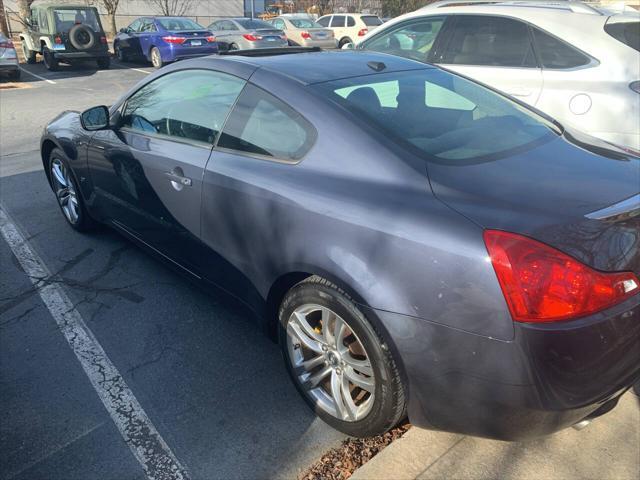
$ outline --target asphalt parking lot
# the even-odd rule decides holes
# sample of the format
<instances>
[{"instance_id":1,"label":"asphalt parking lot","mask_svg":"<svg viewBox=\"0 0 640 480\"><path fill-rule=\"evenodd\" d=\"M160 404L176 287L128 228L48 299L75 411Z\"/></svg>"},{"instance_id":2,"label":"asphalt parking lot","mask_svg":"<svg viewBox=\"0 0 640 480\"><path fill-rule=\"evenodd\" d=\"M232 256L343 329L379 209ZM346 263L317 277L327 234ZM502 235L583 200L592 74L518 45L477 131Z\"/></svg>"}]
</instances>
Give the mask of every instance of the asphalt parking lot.
<instances>
[{"instance_id":1,"label":"asphalt parking lot","mask_svg":"<svg viewBox=\"0 0 640 480\"><path fill-rule=\"evenodd\" d=\"M289 381L277 346L259 330L248 313L225 298L205 293L109 229L85 236L67 227L43 174L38 150L40 133L45 124L62 111L110 103L153 70L148 65L113 63L111 70L99 71L92 66L61 69L58 73L47 72L41 64L24 66L21 88L0 88L0 208L31 250L52 274L39 281L63 289L79 316L132 393L166 446L192 478L291 478L345 437L314 417ZM0 404L4 407L0 424L0 477L7 479L145 479L143 467L100 397L49 309L33 285L33 276L0 235Z\"/></svg>"}]
</instances>

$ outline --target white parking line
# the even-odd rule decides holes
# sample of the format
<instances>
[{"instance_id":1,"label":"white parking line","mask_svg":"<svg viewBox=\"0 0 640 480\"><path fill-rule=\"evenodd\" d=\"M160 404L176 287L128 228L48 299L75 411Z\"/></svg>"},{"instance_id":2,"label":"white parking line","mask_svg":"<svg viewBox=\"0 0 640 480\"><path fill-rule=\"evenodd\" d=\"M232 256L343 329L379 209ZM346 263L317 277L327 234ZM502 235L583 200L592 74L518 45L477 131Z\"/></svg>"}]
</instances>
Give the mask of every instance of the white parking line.
<instances>
[{"instance_id":1,"label":"white parking line","mask_svg":"<svg viewBox=\"0 0 640 480\"><path fill-rule=\"evenodd\" d=\"M152 72L148 72L148 71L136 68L130 68L130 70L134 70L142 73L149 74Z\"/></svg>"},{"instance_id":2,"label":"white parking line","mask_svg":"<svg viewBox=\"0 0 640 480\"><path fill-rule=\"evenodd\" d=\"M189 480L187 470L182 466L150 420L119 372L107 356L101 345L87 326L62 287L52 281L51 272L37 254L30 246L16 224L9 217L0 204L0 232L6 241L58 326L80 363L95 390L130 449L144 470L148 480Z\"/></svg>"},{"instance_id":3,"label":"white parking line","mask_svg":"<svg viewBox=\"0 0 640 480\"><path fill-rule=\"evenodd\" d=\"M25 69L21 67L19 67L21 71L25 72L27 74L51 84L56 84L56 82L48 79L44 77L40 76Z\"/></svg>"}]
</instances>

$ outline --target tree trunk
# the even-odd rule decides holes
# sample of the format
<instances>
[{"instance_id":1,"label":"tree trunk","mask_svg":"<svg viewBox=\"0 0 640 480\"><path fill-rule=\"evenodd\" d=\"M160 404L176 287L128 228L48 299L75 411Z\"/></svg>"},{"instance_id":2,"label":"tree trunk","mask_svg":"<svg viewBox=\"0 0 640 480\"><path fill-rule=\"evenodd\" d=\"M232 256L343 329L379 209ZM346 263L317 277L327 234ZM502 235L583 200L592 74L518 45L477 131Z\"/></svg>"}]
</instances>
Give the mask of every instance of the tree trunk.
<instances>
[{"instance_id":1,"label":"tree trunk","mask_svg":"<svg viewBox=\"0 0 640 480\"><path fill-rule=\"evenodd\" d=\"M9 30L7 24L7 20L4 7L3 0L0 0L0 32L6 36L6 37L10 37L9 32Z\"/></svg>"},{"instance_id":2,"label":"tree trunk","mask_svg":"<svg viewBox=\"0 0 640 480\"><path fill-rule=\"evenodd\" d=\"M30 14L30 6L33 1L34 0L18 0L18 5L19 15L22 20L26 19Z\"/></svg>"},{"instance_id":3,"label":"tree trunk","mask_svg":"<svg viewBox=\"0 0 640 480\"><path fill-rule=\"evenodd\" d=\"M110 32L113 39L117 35L116 18L115 12L111 13L108 13L108 18L110 25Z\"/></svg>"}]
</instances>

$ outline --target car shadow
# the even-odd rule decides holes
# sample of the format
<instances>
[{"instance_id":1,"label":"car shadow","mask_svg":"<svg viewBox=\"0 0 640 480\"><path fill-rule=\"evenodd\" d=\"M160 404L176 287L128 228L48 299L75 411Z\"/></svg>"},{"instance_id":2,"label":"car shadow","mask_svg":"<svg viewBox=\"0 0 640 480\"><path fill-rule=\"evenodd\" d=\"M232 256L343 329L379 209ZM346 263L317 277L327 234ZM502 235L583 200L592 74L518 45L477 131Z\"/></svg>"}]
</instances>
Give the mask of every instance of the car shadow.
<instances>
[{"instance_id":1,"label":"car shadow","mask_svg":"<svg viewBox=\"0 0 640 480\"><path fill-rule=\"evenodd\" d=\"M23 71L20 82L31 83L42 81L42 79L57 81L69 78L77 78L90 77L101 72L108 72L114 70L127 70L137 68L150 67L140 62L140 64L129 63L123 64L112 58L110 68L108 69L99 69L95 61L80 62L72 64L68 64L60 63L57 70L53 71L48 70L42 61L32 64L21 63L20 67Z\"/></svg>"}]
</instances>

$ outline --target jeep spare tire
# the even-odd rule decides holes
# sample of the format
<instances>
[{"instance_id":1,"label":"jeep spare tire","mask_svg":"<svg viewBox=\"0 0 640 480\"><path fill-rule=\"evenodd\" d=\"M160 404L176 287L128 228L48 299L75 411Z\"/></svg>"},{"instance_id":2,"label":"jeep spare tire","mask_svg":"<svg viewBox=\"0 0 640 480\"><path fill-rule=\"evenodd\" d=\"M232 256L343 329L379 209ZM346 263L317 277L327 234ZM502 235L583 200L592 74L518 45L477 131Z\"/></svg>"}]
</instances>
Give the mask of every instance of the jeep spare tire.
<instances>
[{"instance_id":1,"label":"jeep spare tire","mask_svg":"<svg viewBox=\"0 0 640 480\"><path fill-rule=\"evenodd\" d=\"M93 29L87 25L83 24L75 24L69 31L69 42L78 50L90 50L97 42L97 36Z\"/></svg>"}]
</instances>

